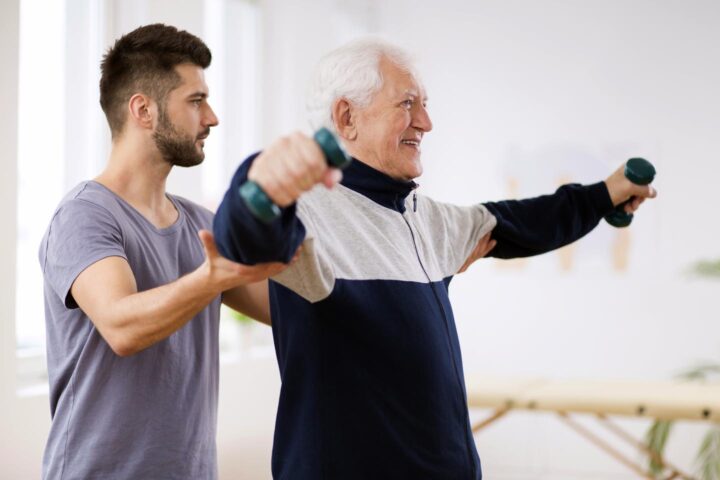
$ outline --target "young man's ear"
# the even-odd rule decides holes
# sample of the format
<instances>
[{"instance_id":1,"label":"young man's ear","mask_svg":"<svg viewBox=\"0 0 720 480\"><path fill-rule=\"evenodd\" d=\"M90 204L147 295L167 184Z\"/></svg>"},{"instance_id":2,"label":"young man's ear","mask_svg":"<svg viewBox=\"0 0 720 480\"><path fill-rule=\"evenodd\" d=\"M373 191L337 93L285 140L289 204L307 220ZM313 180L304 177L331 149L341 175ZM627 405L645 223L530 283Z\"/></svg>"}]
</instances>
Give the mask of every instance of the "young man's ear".
<instances>
[{"instance_id":1,"label":"young man's ear","mask_svg":"<svg viewBox=\"0 0 720 480\"><path fill-rule=\"evenodd\" d=\"M154 124L154 119L156 115L156 109L155 104L148 96L141 94L134 94L130 99L128 103L128 112L129 116L128 120L139 126L141 128L152 129Z\"/></svg>"},{"instance_id":2,"label":"young man's ear","mask_svg":"<svg viewBox=\"0 0 720 480\"><path fill-rule=\"evenodd\" d=\"M346 98L340 98L334 102L332 110L332 117L336 130L341 138L351 141L357 139L357 132L354 115L356 111L353 105Z\"/></svg>"}]
</instances>

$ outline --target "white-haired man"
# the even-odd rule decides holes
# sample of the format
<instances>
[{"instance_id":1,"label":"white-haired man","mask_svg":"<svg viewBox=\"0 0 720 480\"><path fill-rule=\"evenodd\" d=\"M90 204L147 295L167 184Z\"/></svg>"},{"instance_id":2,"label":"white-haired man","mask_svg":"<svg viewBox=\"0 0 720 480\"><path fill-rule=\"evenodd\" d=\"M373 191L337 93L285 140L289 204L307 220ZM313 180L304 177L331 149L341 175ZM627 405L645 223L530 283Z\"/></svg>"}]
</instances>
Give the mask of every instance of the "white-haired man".
<instances>
[{"instance_id":1,"label":"white-haired man","mask_svg":"<svg viewBox=\"0 0 720 480\"><path fill-rule=\"evenodd\" d=\"M424 89L403 51L379 41L359 41L332 52L321 61L309 106L320 124L332 127L355 160L344 172L341 184L330 190L316 184L332 185L341 176L329 170L319 149L311 139L299 134L282 139L241 165L215 218L214 229L220 252L237 262L287 261L302 242L303 250L297 263L275 277L270 286L273 331L282 380L272 464L275 479L480 479L481 470L469 423L460 348L448 295L449 282L478 244L494 256L504 258L533 255L561 247L588 233L614 206L636 196L627 209L634 211L645 197L655 196L652 188L632 185L619 170L603 182L587 186L565 185L554 194L533 199L460 207L444 204L416 194L414 179L421 175L420 146L424 135L432 130ZM248 179L255 180L282 209L281 217L267 225L253 218L238 195L238 186Z\"/></svg>"}]
</instances>

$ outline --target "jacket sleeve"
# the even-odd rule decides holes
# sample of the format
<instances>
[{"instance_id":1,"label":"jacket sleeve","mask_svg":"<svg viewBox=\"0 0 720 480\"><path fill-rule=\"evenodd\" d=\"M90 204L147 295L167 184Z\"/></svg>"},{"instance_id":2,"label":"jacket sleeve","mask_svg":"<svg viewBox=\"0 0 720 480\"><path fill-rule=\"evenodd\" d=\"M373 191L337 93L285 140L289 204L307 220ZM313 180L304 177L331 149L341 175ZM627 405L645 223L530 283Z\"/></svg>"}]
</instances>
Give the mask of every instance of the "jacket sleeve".
<instances>
[{"instance_id":1,"label":"jacket sleeve","mask_svg":"<svg viewBox=\"0 0 720 480\"><path fill-rule=\"evenodd\" d=\"M436 201L422 195L417 195L418 204L417 215L422 218L415 226L421 234L418 241L429 243L423 246L430 251L441 253L430 257L427 262L437 262L437 266L444 278L450 276L455 275L476 247L483 236L492 231L496 224L496 218L483 206L478 204L470 206L459 206Z\"/></svg>"},{"instance_id":2,"label":"jacket sleeve","mask_svg":"<svg viewBox=\"0 0 720 480\"><path fill-rule=\"evenodd\" d=\"M318 228L317 221L321 218L316 209L319 201L321 206L332 196L331 192L326 191L324 186L316 186L313 190L304 193L297 203L297 214L305 227L306 231L302 249L296 261L285 270L272 277L272 279L296 293L309 302L316 303L328 297L334 289L336 277L335 267L331 261L327 251L327 242L333 242L335 237L333 230L324 228L322 238L317 236Z\"/></svg>"},{"instance_id":3,"label":"jacket sleeve","mask_svg":"<svg viewBox=\"0 0 720 480\"><path fill-rule=\"evenodd\" d=\"M556 249L576 241L594 229L602 218L613 210L613 206L604 181L587 186L572 184L562 186L553 194L527 199L484 203L485 207L496 217L497 224L491 236L498 242L488 256L504 259L537 255Z\"/></svg>"},{"instance_id":4,"label":"jacket sleeve","mask_svg":"<svg viewBox=\"0 0 720 480\"><path fill-rule=\"evenodd\" d=\"M214 218L213 227L216 244L221 255L235 262L251 265L263 262L277 261L288 263L305 237L305 227L296 215L296 204L281 209L281 216L268 224L256 219L248 209L238 192L239 187L247 180L247 172L258 153L247 159L237 170Z\"/></svg>"}]
</instances>

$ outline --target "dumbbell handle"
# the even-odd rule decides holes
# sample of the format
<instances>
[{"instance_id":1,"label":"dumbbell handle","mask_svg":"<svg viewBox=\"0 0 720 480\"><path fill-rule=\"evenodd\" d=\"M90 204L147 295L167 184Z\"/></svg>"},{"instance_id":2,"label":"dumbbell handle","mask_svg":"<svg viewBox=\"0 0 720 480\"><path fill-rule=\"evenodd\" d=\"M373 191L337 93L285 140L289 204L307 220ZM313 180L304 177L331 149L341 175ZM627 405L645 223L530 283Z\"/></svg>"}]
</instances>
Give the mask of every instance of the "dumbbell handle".
<instances>
[{"instance_id":1,"label":"dumbbell handle","mask_svg":"<svg viewBox=\"0 0 720 480\"><path fill-rule=\"evenodd\" d=\"M280 208L274 203L257 183L249 179L239 187L238 192L252 214L258 219L268 224L280 216ZM323 127L316 131L313 138L321 149L325 156L328 165L335 168L343 169L347 167L351 161L350 157L341 146L333 134L328 129Z\"/></svg>"},{"instance_id":2,"label":"dumbbell handle","mask_svg":"<svg viewBox=\"0 0 720 480\"><path fill-rule=\"evenodd\" d=\"M626 178L637 185L647 185L653 181L656 171L653 165L643 158L631 158L626 162L624 173ZM631 199L619 205L609 214L604 218L608 223L615 227L621 228L626 227L632 222L633 214L625 212L624 207Z\"/></svg>"}]
</instances>

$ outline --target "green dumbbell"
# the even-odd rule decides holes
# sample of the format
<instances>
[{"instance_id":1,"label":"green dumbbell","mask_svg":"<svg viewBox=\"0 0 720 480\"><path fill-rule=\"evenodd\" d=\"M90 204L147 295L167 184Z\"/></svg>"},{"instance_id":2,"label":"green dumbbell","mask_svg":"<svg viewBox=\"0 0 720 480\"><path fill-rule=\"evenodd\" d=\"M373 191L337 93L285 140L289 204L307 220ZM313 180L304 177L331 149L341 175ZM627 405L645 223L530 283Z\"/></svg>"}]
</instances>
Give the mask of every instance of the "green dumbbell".
<instances>
[{"instance_id":1,"label":"green dumbbell","mask_svg":"<svg viewBox=\"0 0 720 480\"><path fill-rule=\"evenodd\" d=\"M265 223L269 223L280 216L280 208L272 202L272 201L257 183L249 179L239 187L238 193L254 216ZM323 127L314 134L313 138L324 153L328 165L335 168L344 169L350 164L351 158L343 149L333 134L328 129Z\"/></svg>"},{"instance_id":2,"label":"green dumbbell","mask_svg":"<svg viewBox=\"0 0 720 480\"><path fill-rule=\"evenodd\" d=\"M647 185L653 181L656 171L653 165L643 158L631 158L626 162L624 173L627 179L638 185ZM609 214L604 219L611 225L618 228L627 227L632 222L633 214L625 212L624 207L631 199L619 205Z\"/></svg>"}]
</instances>

